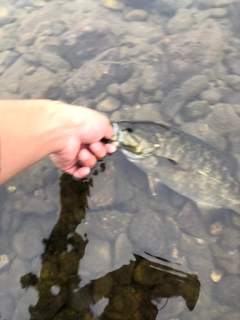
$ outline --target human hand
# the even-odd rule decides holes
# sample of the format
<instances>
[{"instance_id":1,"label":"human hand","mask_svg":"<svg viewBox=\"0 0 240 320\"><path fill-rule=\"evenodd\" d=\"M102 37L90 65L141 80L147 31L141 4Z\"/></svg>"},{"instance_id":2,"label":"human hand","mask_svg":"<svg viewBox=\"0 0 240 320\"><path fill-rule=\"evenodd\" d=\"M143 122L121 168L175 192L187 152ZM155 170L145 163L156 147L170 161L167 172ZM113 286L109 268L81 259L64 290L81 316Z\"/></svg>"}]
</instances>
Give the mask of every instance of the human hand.
<instances>
[{"instance_id":1,"label":"human hand","mask_svg":"<svg viewBox=\"0 0 240 320\"><path fill-rule=\"evenodd\" d=\"M108 118L102 114L89 108L69 105L60 102L56 102L60 112L62 124L61 141L60 146L57 151L51 154L50 157L55 165L62 170L72 175L76 178L85 178L90 173L90 169L95 166L97 160L104 158L107 153L112 153L116 151L116 146L112 144L105 144L101 142L101 138L110 139L113 134L113 129Z\"/></svg>"}]
</instances>

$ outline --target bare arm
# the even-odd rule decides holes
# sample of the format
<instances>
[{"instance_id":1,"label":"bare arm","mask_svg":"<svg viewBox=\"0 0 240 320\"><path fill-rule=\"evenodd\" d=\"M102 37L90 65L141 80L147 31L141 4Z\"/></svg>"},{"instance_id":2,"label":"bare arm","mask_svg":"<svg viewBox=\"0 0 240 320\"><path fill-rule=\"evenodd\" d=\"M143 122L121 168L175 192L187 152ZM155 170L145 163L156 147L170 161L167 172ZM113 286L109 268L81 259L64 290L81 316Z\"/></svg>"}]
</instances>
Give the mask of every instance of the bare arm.
<instances>
[{"instance_id":1,"label":"bare arm","mask_svg":"<svg viewBox=\"0 0 240 320\"><path fill-rule=\"evenodd\" d=\"M107 118L99 113L84 107L78 107L48 100L0 100L0 170L0 184L4 182L24 169L46 156L50 154L54 163L63 170L80 178L86 176L95 164L97 159L105 156L107 152L115 152L114 146L104 145L99 142L102 138L110 138L112 134L112 128Z\"/></svg>"}]
</instances>

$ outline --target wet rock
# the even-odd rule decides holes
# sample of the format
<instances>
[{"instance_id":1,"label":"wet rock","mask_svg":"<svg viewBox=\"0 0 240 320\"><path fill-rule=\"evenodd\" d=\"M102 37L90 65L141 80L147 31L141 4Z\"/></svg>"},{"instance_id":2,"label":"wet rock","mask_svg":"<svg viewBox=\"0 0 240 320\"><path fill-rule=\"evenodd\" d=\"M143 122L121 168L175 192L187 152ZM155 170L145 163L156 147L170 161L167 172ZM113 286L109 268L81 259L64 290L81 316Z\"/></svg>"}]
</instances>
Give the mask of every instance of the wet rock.
<instances>
[{"instance_id":1,"label":"wet rock","mask_svg":"<svg viewBox=\"0 0 240 320\"><path fill-rule=\"evenodd\" d=\"M208 115L211 111L211 110L207 102L208 101L201 100L203 101L195 101L191 102L182 108L182 115L185 121L192 121L196 120L200 118L203 118Z\"/></svg>"},{"instance_id":2,"label":"wet rock","mask_svg":"<svg viewBox=\"0 0 240 320\"><path fill-rule=\"evenodd\" d=\"M190 75L194 75L198 74L207 68L208 69L218 65L222 61L223 51L223 34L219 24L212 20L208 20L205 22L200 24L195 28L190 30L184 34L184 37L180 34L169 36L169 40L166 44L165 42L167 58L169 62L169 67L171 71L176 78L175 80L182 84L183 79L188 79ZM209 37L205 37L207 33Z\"/></svg>"},{"instance_id":3,"label":"wet rock","mask_svg":"<svg viewBox=\"0 0 240 320\"><path fill-rule=\"evenodd\" d=\"M196 207L192 202L188 201L183 207L179 214L177 218L177 221L179 228L189 235L194 237L201 238L206 234L203 223L200 218L200 214Z\"/></svg>"},{"instance_id":4,"label":"wet rock","mask_svg":"<svg viewBox=\"0 0 240 320\"><path fill-rule=\"evenodd\" d=\"M119 1L115 0L102 0L102 3L103 7L104 7L111 10L116 11L122 11L124 7L123 8L123 4Z\"/></svg>"},{"instance_id":5,"label":"wet rock","mask_svg":"<svg viewBox=\"0 0 240 320\"><path fill-rule=\"evenodd\" d=\"M1 272L9 266L9 257L5 254L0 254L0 270Z\"/></svg>"},{"instance_id":6,"label":"wet rock","mask_svg":"<svg viewBox=\"0 0 240 320\"><path fill-rule=\"evenodd\" d=\"M158 73L156 70L156 68L150 65L145 67L143 73L143 75L142 73L140 84L142 90L147 93L151 94L156 90L159 88L159 78Z\"/></svg>"},{"instance_id":7,"label":"wet rock","mask_svg":"<svg viewBox=\"0 0 240 320\"><path fill-rule=\"evenodd\" d=\"M163 118L165 121L169 121L173 119L176 113L177 114L185 104L186 103L186 99L184 93L179 89L173 89L163 100L160 106L160 113L162 114Z\"/></svg>"},{"instance_id":8,"label":"wet rock","mask_svg":"<svg viewBox=\"0 0 240 320\"><path fill-rule=\"evenodd\" d=\"M240 317L240 313L237 313L227 312L223 314L222 314L219 316L213 319L214 320L238 320Z\"/></svg>"},{"instance_id":9,"label":"wet rock","mask_svg":"<svg viewBox=\"0 0 240 320\"><path fill-rule=\"evenodd\" d=\"M240 256L238 252L227 252L222 249L218 244L213 243L210 247L216 260L217 265L228 273L231 274L239 275L240 273L240 269L239 264L240 260Z\"/></svg>"},{"instance_id":10,"label":"wet rock","mask_svg":"<svg viewBox=\"0 0 240 320\"><path fill-rule=\"evenodd\" d=\"M120 101L112 97L108 97L99 103L98 104L96 108L98 111L102 112L106 112L110 113L116 111L120 106Z\"/></svg>"},{"instance_id":11,"label":"wet rock","mask_svg":"<svg viewBox=\"0 0 240 320\"><path fill-rule=\"evenodd\" d=\"M65 283L58 279L53 281L49 280L50 281L42 281L36 284L35 288L38 292L39 298L38 302L34 306L32 305L29 309L31 316L31 320L36 320L40 319L45 320L52 319L54 316L62 307L66 303L68 296L68 289Z\"/></svg>"},{"instance_id":12,"label":"wet rock","mask_svg":"<svg viewBox=\"0 0 240 320\"><path fill-rule=\"evenodd\" d=\"M237 276L229 275L231 276L226 276L222 278L222 279L217 285L216 291L217 297L220 302L234 307L238 309L239 309L239 302L240 282L240 278Z\"/></svg>"},{"instance_id":13,"label":"wet rock","mask_svg":"<svg viewBox=\"0 0 240 320\"><path fill-rule=\"evenodd\" d=\"M228 68L230 73L235 74L240 76L240 64L239 66L240 53L238 52L233 52L235 53L230 53L226 58L226 64Z\"/></svg>"},{"instance_id":14,"label":"wet rock","mask_svg":"<svg viewBox=\"0 0 240 320\"><path fill-rule=\"evenodd\" d=\"M41 254L43 251L42 238L41 231L39 228L25 225L14 235L13 240L13 246L19 256L24 258L27 259L32 259L37 256Z\"/></svg>"},{"instance_id":15,"label":"wet rock","mask_svg":"<svg viewBox=\"0 0 240 320\"><path fill-rule=\"evenodd\" d=\"M233 89L237 91L240 91L240 76L234 75L228 75L225 80L226 80L226 83Z\"/></svg>"},{"instance_id":16,"label":"wet rock","mask_svg":"<svg viewBox=\"0 0 240 320\"><path fill-rule=\"evenodd\" d=\"M187 8L191 6L193 2L192 0L156 0L155 7L156 5L156 8L160 13L161 14L169 16L173 16L178 10L183 8Z\"/></svg>"},{"instance_id":17,"label":"wet rock","mask_svg":"<svg viewBox=\"0 0 240 320\"><path fill-rule=\"evenodd\" d=\"M93 280L103 276L112 270L112 250L109 242L102 240L96 238L91 236L87 245L85 249L85 253L82 259L80 264L78 273L82 280L80 285L83 286Z\"/></svg>"},{"instance_id":18,"label":"wet rock","mask_svg":"<svg viewBox=\"0 0 240 320\"><path fill-rule=\"evenodd\" d=\"M55 2L48 2L44 7L39 10L37 10L30 14L27 18L22 21L21 26L19 30L19 34L25 34L30 32L30 31L35 29L38 25L44 21L51 21L53 17L54 17L59 14L59 7L57 3Z\"/></svg>"},{"instance_id":19,"label":"wet rock","mask_svg":"<svg viewBox=\"0 0 240 320\"><path fill-rule=\"evenodd\" d=\"M147 103L137 107L139 107L140 108L135 109L133 115L133 120L138 121L144 120L145 121L150 121L161 122L162 118L162 117L159 112L159 105L157 104L151 103Z\"/></svg>"},{"instance_id":20,"label":"wet rock","mask_svg":"<svg viewBox=\"0 0 240 320\"><path fill-rule=\"evenodd\" d=\"M98 279L93 281L93 295L96 296L101 296L99 297L105 296L105 297L109 296L110 293L114 284L114 280L111 274L106 274L106 275Z\"/></svg>"},{"instance_id":21,"label":"wet rock","mask_svg":"<svg viewBox=\"0 0 240 320\"><path fill-rule=\"evenodd\" d=\"M166 30L167 34L172 34L184 32L189 30L194 22L193 16L189 10L179 10L177 14L172 18L169 20L166 26Z\"/></svg>"},{"instance_id":22,"label":"wet rock","mask_svg":"<svg viewBox=\"0 0 240 320\"><path fill-rule=\"evenodd\" d=\"M203 75L198 75L191 78L184 82L181 88L186 99L186 100L190 100L199 95L203 90L207 89L209 85L207 77Z\"/></svg>"},{"instance_id":23,"label":"wet rock","mask_svg":"<svg viewBox=\"0 0 240 320\"><path fill-rule=\"evenodd\" d=\"M79 68L84 62L84 61L95 57L99 54L111 48L115 47L116 44L114 36L113 36L110 28L106 22L102 20L92 20L88 19L81 22L71 30L67 32L60 36L61 45L59 48L60 55L65 59L75 68Z\"/></svg>"},{"instance_id":24,"label":"wet rock","mask_svg":"<svg viewBox=\"0 0 240 320\"><path fill-rule=\"evenodd\" d=\"M235 33L236 37L239 37L240 27L239 12L240 14L240 4L239 0L233 0L230 5L229 8L230 19L231 19L233 30Z\"/></svg>"},{"instance_id":25,"label":"wet rock","mask_svg":"<svg viewBox=\"0 0 240 320\"><path fill-rule=\"evenodd\" d=\"M120 93L120 87L118 83L112 83L114 84L110 84L107 88L107 92L111 95L117 97L119 97Z\"/></svg>"},{"instance_id":26,"label":"wet rock","mask_svg":"<svg viewBox=\"0 0 240 320\"><path fill-rule=\"evenodd\" d=\"M148 13L146 11L142 10L131 10L133 11L129 11L124 17L126 21L146 21L148 18Z\"/></svg>"},{"instance_id":27,"label":"wet rock","mask_svg":"<svg viewBox=\"0 0 240 320\"><path fill-rule=\"evenodd\" d=\"M235 112L234 108L229 104L225 104L221 103L223 104L216 104L211 114L206 118L206 122L212 130L213 130L218 133L222 134L229 133L235 130L238 130L240 126L240 119Z\"/></svg>"},{"instance_id":28,"label":"wet rock","mask_svg":"<svg viewBox=\"0 0 240 320\"><path fill-rule=\"evenodd\" d=\"M88 98L93 98L101 93L106 91L106 87L111 83L115 83L117 74L121 69L121 64L115 64L118 60L118 54L117 50L113 49L102 53L92 60L86 62L75 72L71 78L67 80L63 86L64 94L68 99L73 100L77 99L79 96L84 95Z\"/></svg>"},{"instance_id":29,"label":"wet rock","mask_svg":"<svg viewBox=\"0 0 240 320\"><path fill-rule=\"evenodd\" d=\"M208 89L210 90L206 90L204 91L200 94L200 98L203 100L206 100L209 104L213 105L219 102L220 102L222 97L220 93L216 90Z\"/></svg>"},{"instance_id":30,"label":"wet rock","mask_svg":"<svg viewBox=\"0 0 240 320\"><path fill-rule=\"evenodd\" d=\"M61 69L68 71L70 70L70 65L64 60L57 55L53 53L47 51L39 50L41 51L37 52L36 57L39 63L48 70L56 73Z\"/></svg>"},{"instance_id":31,"label":"wet rock","mask_svg":"<svg viewBox=\"0 0 240 320\"><path fill-rule=\"evenodd\" d=\"M31 75L24 75L26 76L22 79L21 86L21 91L23 95L25 98L46 99L56 99L59 97L60 91L60 85L58 76L50 72L46 69L42 67L39 67L35 73Z\"/></svg>"},{"instance_id":32,"label":"wet rock","mask_svg":"<svg viewBox=\"0 0 240 320\"><path fill-rule=\"evenodd\" d=\"M222 236L220 238L220 243L222 248L226 251L232 251L236 250L237 251L240 245L240 234L239 230L236 230L232 228L224 228Z\"/></svg>"},{"instance_id":33,"label":"wet rock","mask_svg":"<svg viewBox=\"0 0 240 320\"><path fill-rule=\"evenodd\" d=\"M226 9L224 8L214 8L216 9L212 9L210 13L210 17L214 18L219 19L226 17L228 13Z\"/></svg>"},{"instance_id":34,"label":"wet rock","mask_svg":"<svg viewBox=\"0 0 240 320\"><path fill-rule=\"evenodd\" d=\"M136 245L137 251L144 252L157 256L161 256L165 248L166 243L165 228L163 228L163 223L160 217L154 212L148 209L140 209L142 210L134 215L129 227L129 237L132 242Z\"/></svg>"},{"instance_id":35,"label":"wet rock","mask_svg":"<svg viewBox=\"0 0 240 320\"><path fill-rule=\"evenodd\" d=\"M8 50L1 52L0 55L0 65L5 67L6 68L10 67L17 59L19 56L20 55L15 52Z\"/></svg>"},{"instance_id":36,"label":"wet rock","mask_svg":"<svg viewBox=\"0 0 240 320\"><path fill-rule=\"evenodd\" d=\"M121 97L123 101L124 102L129 104L133 104L135 102L138 90L138 83L137 79L130 79L130 80L121 84L120 89Z\"/></svg>"},{"instance_id":37,"label":"wet rock","mask_svg":"<svg viewBox=\"0 0 240 320\"><path fill-rule=\"evenodd\" d=\"M230 142L231 146L231 151L235 153L240 153L240 131L238 130L234 132L233 132L228 135L228 138Z\"/></svg>"}]
</instances>

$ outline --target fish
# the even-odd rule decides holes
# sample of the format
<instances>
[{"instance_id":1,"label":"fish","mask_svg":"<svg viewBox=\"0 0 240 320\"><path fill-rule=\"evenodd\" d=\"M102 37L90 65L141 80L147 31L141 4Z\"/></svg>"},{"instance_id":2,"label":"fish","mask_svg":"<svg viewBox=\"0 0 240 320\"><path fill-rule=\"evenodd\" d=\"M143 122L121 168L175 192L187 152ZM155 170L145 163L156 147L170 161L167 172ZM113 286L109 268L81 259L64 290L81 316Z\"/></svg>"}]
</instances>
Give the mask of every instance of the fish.
<instances>
[{"instance_id":1,"label":"fish","mask_svg":"<svg viewBox=\"0 0 240 320\"><path fill-rule=\"evenodd\" d=\"M113 123L114 133L112 141L122 152L127 159L148 175L150 181L154 181L153 185L159 182L185 197L196 202L199 206L229 209L234 211L240 214L240 184L237 178L238 164L235 158L229 153L221 151L204 141L196 137L186 133L177 128L165 124L146 121L121 121ZM153 194L156 194L153 189Z\"/></svg>"}]
</instances>

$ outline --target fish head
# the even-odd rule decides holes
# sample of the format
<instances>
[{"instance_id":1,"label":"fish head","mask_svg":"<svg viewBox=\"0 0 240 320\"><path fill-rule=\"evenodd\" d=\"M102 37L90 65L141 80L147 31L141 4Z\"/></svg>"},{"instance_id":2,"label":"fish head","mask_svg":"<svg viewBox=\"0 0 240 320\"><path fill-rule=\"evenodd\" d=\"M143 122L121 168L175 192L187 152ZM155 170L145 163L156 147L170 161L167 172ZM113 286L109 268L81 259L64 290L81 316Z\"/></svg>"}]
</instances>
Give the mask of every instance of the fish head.
<instances>
[{"instance_id":1,"label":"fish head","mask_svg":"<svg viewBox=\"0 0 240 320\"><path fill-rule=\"evenodd\" d=\"M116 144L122 151L127 157L135 160L139 159L143 159L151 155L154 151L154 147L147 137L147 127L142 124L132 122L128 121L121 121L113 124L114 131L114 135L112 139L111 138L112 142Z\"/></svg>"}]
</instances>

